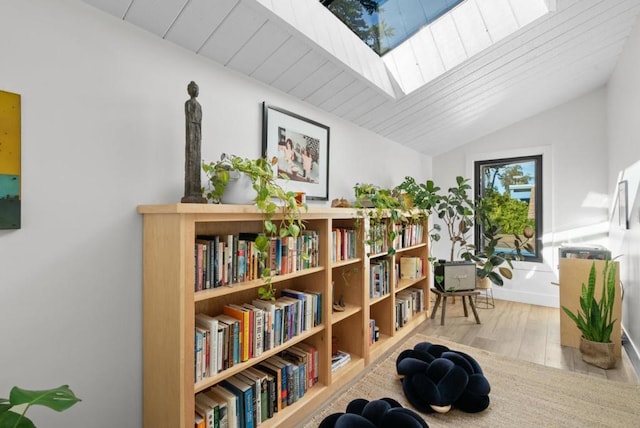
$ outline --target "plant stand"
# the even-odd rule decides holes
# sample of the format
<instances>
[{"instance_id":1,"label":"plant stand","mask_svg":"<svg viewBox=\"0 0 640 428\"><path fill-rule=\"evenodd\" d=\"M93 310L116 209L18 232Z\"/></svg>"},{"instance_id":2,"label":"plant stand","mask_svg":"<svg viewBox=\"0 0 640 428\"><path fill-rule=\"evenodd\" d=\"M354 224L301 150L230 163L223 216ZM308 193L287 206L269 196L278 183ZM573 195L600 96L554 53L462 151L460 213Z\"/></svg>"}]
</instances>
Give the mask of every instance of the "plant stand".
<instances>
[{"instance_id":1,"label":"plant stand","mask_svg":"<svg viewBox=\"0 0 640 428\"><path fill-rule=\"evenodd\" d=\"M476 308L480 309L484 309L495 308L495 303L493 295L493 290L491 282L488 278L477 278L476 285L476 291L480 292L475 297L475 304Z\"/></svg>"}]
</instances>

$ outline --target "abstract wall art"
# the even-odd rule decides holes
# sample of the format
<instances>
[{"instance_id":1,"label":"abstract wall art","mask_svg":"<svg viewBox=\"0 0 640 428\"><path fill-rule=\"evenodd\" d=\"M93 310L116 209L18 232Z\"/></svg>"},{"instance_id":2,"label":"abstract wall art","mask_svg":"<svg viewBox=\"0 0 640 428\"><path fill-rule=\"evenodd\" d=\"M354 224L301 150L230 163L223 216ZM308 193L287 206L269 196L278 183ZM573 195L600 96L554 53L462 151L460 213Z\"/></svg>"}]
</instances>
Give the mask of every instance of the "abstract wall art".
<instances>
[{"instance_id":1,"label":"abstract wall art","mask_svg":"<svg viewBox=\"0 0 640 428\"><path fill-rule=\"evenodd\" d=\"M21 100L20 95L0 90L0 229L20 229L21 225Z\"/></svg>"}]
</instances>

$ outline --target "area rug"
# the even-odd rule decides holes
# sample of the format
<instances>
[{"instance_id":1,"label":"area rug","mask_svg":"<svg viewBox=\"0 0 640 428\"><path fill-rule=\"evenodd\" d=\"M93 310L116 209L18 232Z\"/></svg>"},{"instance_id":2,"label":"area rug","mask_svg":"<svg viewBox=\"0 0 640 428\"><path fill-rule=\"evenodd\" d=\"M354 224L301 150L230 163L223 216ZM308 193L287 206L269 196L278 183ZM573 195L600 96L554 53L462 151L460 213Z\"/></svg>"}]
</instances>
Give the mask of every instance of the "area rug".
<instances>
[{"instance_id":1,"label":"area rug","mask_svg":"<svg viewBox=\"0 0 640 428\"><path fill-rule=\"evenodd\" d=\"M481 366L491 386L490 406L481 413L469 414L455 409L445 414L421 414L430 427L506 427L609 427L622 428L640 427L640 385L616 382L540 365L512 358L415 333L394 351L372 365L355 381L318 408L322 409L310 417L303 426L307 428L315 428L329 414L343 412L350 401L356 397L371 400L387 397L396 399L405 407L412 408L403 394L400 380L396 378L395 363L398 354L405 349L410 349L420 342L438 343L473 356Z\"/></svg>"}]
</instances>

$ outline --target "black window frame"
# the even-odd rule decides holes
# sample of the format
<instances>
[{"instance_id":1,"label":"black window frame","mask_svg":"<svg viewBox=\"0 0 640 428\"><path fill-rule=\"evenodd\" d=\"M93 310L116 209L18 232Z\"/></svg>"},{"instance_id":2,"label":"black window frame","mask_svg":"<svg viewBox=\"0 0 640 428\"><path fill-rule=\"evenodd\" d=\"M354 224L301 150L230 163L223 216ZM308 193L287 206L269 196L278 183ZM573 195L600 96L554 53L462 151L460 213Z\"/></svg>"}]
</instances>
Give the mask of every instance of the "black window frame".
<instances>
[{"instance_id":1,"label":"black window frame","mask_svg":"<svg viewBox=\"0 0 640 428\"><path fill-rule=\"evenodd\" d=\"M535 176L535 185L534 189L535 205L535 234L533 239L535 247L535 255L531 256L526 254L522 254L521 261L543 263L543 258L542 254L543 248L542 241L543 221L543 154L532 155L482 160L474 161L474 194L476 199L483 198L485 194L484 179L482 175L482 168L486 166L505 164L513 164L531 161L535 162L534 172ZM474 224L474 239L479 251L482 251L483 244L482 239L482 224Z\"/></svg>"}]
</instances>

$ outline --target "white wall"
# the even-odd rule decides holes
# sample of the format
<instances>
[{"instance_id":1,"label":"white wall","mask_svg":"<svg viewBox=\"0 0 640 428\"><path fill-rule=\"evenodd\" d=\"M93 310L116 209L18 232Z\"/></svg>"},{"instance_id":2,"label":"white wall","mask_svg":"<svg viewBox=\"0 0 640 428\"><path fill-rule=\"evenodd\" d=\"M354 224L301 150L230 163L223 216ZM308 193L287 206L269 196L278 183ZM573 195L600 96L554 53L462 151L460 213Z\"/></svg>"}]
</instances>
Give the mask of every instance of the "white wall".
<instances>
[{"instance_id":1,"label":"white wall","mask_svg":"<svg viewBox=\"0 0 640 428\"><path fill-rule=\"evenodd\" d=\"M385 186L399 183L407 173L422 181L431 176L431 159L343 121L165 42L76 0L3 0L0 4L0 89L22 95L22 230L0 232L0 397L6 397L12 384L36 390L68 383L84 401L61 415L42 408L30 410L37 425L52 427L104 427L135 428L141 426L141 285L142 277L141 218L136 212L136 205L179 202L184 189L184 103L188 98L186 87L190 80L198 82L203 113L203 160L217 159L222 151L257 158L261 145L261 102L265 101L330 126L330 198L352 197L355 182L371 182Z\"/></svg>"},{"instance_id":2,"label":"white wall","mask_svg":"<svg viewBox=\"0 0 640 428\"><path fill-rule=\"evenodd\" d=\"M636 352L636 359L640 353L640 291L640 201L640 195L638 190L640 185L640 122L638 114L640 110L640 21L631 34L608 86L608 95L607 104L609 115L608 131L609 141L609 191L615 193L618 180L627 180L629 185L630 230L621 230L612 218L610 244L622 257L620 261L620 277L624 287L622 323L629 339Z\"/></svg>"},{"instance_id":3,"label":"white wall","mask_svg":"<svg viewBox=\"0 0 640 428\"><path fill-rule=\"evenodd\" d=\"M434 158L434 180L443 190L453 185L457 175L473 178L473 161L515 156L543 154L543 263L517 262L513 280L506 281L504 287L494 287L494 295L499 298L548 306L559 306L558 287L552 283L557 282L557 246L564 243L579 243L584 242L603 243L608 222L607 179L607 164L605 90L600 89L472 142L460 148ZM444 237L433 250L445 255L449 240Z\"/></svg>"}]
</instances>

